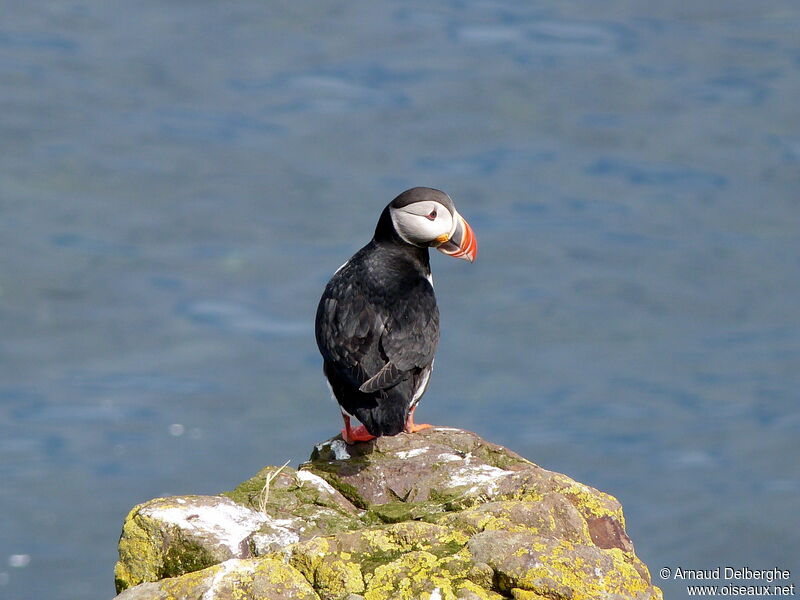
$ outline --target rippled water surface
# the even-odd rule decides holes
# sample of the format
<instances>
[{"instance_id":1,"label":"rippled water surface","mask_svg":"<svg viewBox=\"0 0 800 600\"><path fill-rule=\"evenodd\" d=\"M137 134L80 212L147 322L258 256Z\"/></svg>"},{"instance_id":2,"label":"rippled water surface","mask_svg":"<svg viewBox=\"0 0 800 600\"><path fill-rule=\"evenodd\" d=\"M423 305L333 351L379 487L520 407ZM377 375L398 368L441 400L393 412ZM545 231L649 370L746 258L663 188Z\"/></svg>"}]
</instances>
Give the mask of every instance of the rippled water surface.
<instances>
[{"instance_id":1,"label":"rippled water surface","mask_svg":"<svg viewBox=\"0 0 800 600\"><path fill-rule=\"evenodd\" d=\"M157 495L227 490L266 464L297 463L341 425L321 378L312 325L316 302L330 274L369 238L382 206L407 186L430 185L449 191L478 234L481 255L475 265L432 257L444 328L434 378L418 415L421 420L471 429L536 461L616 495L623 503L637 551L654 573L662 566L799 568L800 444L800 5L791 0L650 3L634 0L505 2L145 2L0 2L0 459L0 598L86 600L111 598L116 545L123 517L133 505ZM682 586L666 583L667 597L682 597Z\"/></svg>"}]
</instances>

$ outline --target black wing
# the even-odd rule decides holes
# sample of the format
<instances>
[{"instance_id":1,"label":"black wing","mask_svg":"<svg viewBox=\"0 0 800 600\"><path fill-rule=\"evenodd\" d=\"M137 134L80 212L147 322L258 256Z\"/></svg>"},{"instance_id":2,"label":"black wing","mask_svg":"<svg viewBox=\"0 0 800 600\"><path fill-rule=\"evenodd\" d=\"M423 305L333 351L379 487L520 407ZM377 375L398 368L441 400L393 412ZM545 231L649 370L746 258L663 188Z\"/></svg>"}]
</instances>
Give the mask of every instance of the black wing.
<instances>
[{"instance_id":1,"label":"black wing","mask_svg":"<svg viewBox=\"0 0 800 600\"><path fill-rule=\"evenodd\" d=\"M439 337L439 315L432 287L427 280L419 276L399 280L388 288L365 287L363 280L347 277L345 273L337 273L326 288L318 308L316 323L317 342L324 359L335 366L338 372L360 391L368 393L391 387L406 378L414 371L428 366L432 363Z\"/></svg>"},{"instance_id":2,"label":"black wing","mask_svg":"<svg viewBox=\"0 0 800 600\"><path fill-rule=\"evenodd\" d=\"M382 319L358 289L334 278L328 285L319 303L316 319L316 338L321 353L325 361L335 366L337 370L353 387L358 388L370 375L368 370L370 366L370 349L376 346L383 328ZM373 372L379 370L374 368L369 370Z\"/></svg>"},{"instance_id":3,"label":"black wing","mask_svg":"<svg viewBox=\"0 0 800 600\"><path fill-rule=\"evenodd\" d=\"M398 370L406 372L416 368L422 368L432 364L439 338L439 315L432 287L426 279L418 278L406 286L404 291L391 306L380 341L381 347L390 364L394 365Z\"/></svg>"}]
</instances>

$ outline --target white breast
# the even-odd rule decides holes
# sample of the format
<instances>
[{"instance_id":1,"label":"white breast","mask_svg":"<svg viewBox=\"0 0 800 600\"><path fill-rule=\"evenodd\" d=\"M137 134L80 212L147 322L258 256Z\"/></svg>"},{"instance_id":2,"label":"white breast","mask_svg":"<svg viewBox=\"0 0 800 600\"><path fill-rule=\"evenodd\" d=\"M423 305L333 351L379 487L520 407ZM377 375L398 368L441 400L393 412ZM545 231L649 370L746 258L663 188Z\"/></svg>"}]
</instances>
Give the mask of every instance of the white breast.
<instances>
[{"instance_id":1,"label":"white breast","mask_svg":"<svg viewBox=\"0 0 800 600\"><path fill-rule=\"evenodd\" d=\"M417 404L419 400L425 392L428 385L433 366L433 362L423 373L422 378L417 388L414 393L410 406L412 408Z\"/></svg>"}]
</instances>

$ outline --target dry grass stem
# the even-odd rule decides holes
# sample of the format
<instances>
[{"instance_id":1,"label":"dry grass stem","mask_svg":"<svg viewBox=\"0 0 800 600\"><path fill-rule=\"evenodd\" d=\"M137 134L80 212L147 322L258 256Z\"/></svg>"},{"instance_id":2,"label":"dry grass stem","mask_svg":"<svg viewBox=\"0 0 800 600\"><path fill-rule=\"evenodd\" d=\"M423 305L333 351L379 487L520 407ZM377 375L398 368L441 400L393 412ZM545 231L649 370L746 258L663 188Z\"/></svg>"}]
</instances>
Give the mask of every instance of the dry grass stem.
<instances>
[{"instance_id":1,"label":"dry grass stem","mask_svg":"<svg viewBox=\"0 0 800 600\"><path fill-rule=\"evenodd\" d=\"M266 512L266 508L269 500L269 492L272 481L276 478L289 463L291 461L287 461L283 465L267 475L265 478L264 486L257 496L258 508L260 512Z\"/></svg>"}]
</instances>

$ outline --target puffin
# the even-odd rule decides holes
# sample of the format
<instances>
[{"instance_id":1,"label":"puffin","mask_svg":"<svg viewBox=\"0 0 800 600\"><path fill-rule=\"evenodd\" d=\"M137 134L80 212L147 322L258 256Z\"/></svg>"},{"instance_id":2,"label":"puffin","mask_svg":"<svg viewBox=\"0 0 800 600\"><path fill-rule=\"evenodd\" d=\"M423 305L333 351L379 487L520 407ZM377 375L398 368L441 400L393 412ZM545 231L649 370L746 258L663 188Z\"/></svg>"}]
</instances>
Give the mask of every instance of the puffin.
<instances>
[{"instance_id":1,"label":"puffin","mask_svg":"<svg viewBox=\"0 0 800 600\"><path fill-rule=\"evenodd\" d=\"M404 432L415 433L431 425L414 423L414 412L429 383L440 333L439 313L434 292L430 265L429 248L434 248L449 256L473 262L477 254L477 242L471 226L456 210L453 200L441 190L416 186L401 193L383 209L371 240L336 271L326 286L318 305L315 322L316 341L323 359L323 372L333 397L339 404L344 423L342 439L349 444ZM351 426L352 417L361 422L359 426Z\"/></svg>"}]
</instances>

